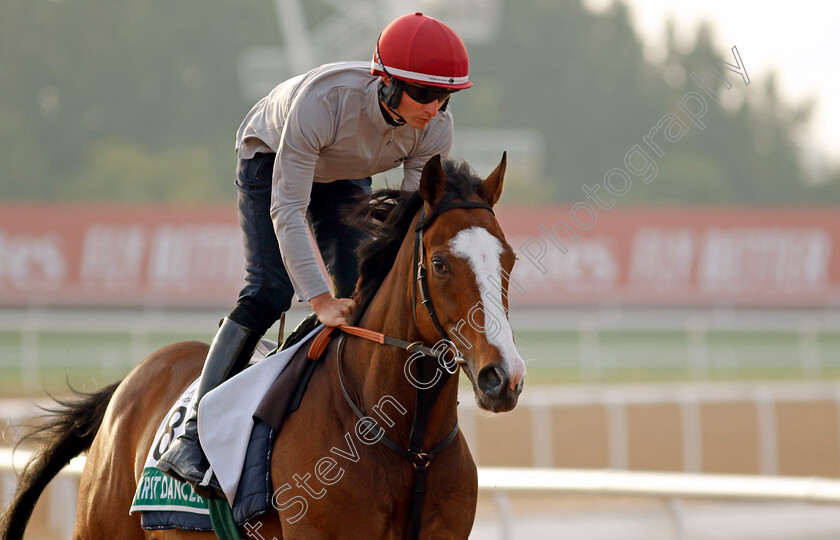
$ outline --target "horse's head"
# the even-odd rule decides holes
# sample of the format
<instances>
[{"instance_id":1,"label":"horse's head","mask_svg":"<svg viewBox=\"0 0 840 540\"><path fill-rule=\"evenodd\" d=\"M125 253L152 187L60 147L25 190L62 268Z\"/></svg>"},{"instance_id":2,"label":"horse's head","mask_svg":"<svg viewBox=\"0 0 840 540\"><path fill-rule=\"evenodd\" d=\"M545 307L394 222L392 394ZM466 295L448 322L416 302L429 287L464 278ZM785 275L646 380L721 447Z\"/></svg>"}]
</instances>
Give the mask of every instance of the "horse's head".
<instances>
[{"instance_id":1,"label":"horse's head","mask_svg":"<svg viewBox=\"0 0 840 540\"><path fill-rule=\"evenodd\" d=\"M507 158L504 154L498 167L483 181L475 177L465 165L442 164L439 155L433 158L425 165L420 181L419 192L424 202L419 239L423 244L417 255L427 282L425 294L422 281L416 285L420 291L414 304L418 327L425 338L432 341L440 339L441 329L465 359L464 368L472 384L478 406L494 412L509 411L515 406L523 386L525 365L516 349L508 317L508 291L509 279L516 257L491 209L500 199ZM427 304L433 306L431 311L421 303L426 293L429 297ZM452 175L465 176L454 183Z\"/></svg>"}]
</instances>

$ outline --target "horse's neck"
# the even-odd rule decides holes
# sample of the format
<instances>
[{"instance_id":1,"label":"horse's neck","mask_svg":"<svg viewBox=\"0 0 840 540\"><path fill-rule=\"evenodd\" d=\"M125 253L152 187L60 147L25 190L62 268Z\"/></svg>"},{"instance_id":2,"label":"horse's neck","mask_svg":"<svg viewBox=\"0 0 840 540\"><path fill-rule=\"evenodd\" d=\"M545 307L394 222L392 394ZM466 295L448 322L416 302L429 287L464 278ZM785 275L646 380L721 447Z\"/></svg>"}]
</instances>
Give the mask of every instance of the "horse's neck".
<instances>
[{"instance_id":1,"label":"horse's neck","mask_svg":"<svg viewBox=\"0 0 840 540\"><path fill-rule=\"evenodd\" d=\"M394 420L396 425L391 428L384 426L391 437L398 441L407 442L414 414L417 389L406 377L405 368L410 356L409 352L399 348L356 339L348 341L346 357L358 386L363 388L362 398L368 411L385 396L393 398L407 411L405 415L394 414L395 408L388 408L388 417ZM416 326L413 310L412 288L414 284L412 243L410 237L404 243L392 269L369 305L360 321L360 326L394 337L411 342L425 340ZM446 436L454 424L457 413L457 375L449 378L429 416L426 445L433 445ZM430 370L430 378L438 366L436 362ZM435 362L426 357L416 362Z\"/></svg>"}]
</instances>

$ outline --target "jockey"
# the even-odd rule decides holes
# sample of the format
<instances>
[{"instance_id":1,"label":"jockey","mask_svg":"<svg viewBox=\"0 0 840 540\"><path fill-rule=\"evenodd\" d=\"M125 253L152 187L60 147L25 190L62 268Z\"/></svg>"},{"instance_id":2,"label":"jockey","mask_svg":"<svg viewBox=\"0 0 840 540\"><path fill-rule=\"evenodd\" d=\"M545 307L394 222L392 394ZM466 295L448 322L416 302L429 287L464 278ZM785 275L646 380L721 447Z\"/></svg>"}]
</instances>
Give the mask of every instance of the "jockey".
<instances>
[{"instance_id":1,"label":"jockey","mask_svg":"<svg viewBox=\"0 0 840 540\"><path fill-rule=\"evenodd\" d=\"M206 358L194 400L194 411L185 423L186 430L161 457L157 468L175 478L192 484L201 496L221 493L201 449L197 432L197 408L199 400L209 391L244 368L262 336L290 306L294 295L308 302L320 321L327 326L351 325L355 303L351 298L358 276L358 262L355 253L363 234L342 222L340 208L355 196L371 192L371 175L403 165L402 190L417 190L424 163L435 154L448 155L453 137L453 119L447 107L451 94L472 86L468 79L469 63L465 45L453 30L436 19L416 13L397 18L383 30L374 49L372 62L342 62L326 64L280 84L252 108L238 130L236 142L239 221L243 230L246 265L246 283L232 312L222 322ZM332 282L332 293L322 273L307 231L308 222Z\"/></svg>"}]
</instances>

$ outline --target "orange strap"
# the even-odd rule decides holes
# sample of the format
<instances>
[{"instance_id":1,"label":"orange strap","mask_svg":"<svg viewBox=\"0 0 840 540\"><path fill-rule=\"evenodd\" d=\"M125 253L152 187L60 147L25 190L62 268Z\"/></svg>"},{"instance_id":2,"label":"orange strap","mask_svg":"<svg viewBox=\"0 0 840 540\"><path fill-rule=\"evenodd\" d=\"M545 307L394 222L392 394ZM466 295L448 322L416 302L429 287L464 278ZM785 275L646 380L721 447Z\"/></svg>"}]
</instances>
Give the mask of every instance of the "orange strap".
<instances>
[{"instance_id":1,"label":"orange strap","mask_svg":"<svg viewBox=\"0 0 840 540\"><path fill-rule=\"evenodd\" d=\"M385 344L385 338L384 334L367 329L358 327L342 325L338 327L325 327L316 337L311 345L307 355L310 360L316 361L321 357L332 340L332 333L338 328L349 334L376 342L381 344Z\"/></svg>"},{"instance_id":2,"label":"orange strap","mask_svg":"<svg viewBox=\"0 0 840 540\"><path fill-rule=\"evenodd\" d=\"M317 361L324 353L332 338L332 334L336 328L334 327L325 327L316 337L311 345L307 355L310 360Z\"/></svg>"},{"instance_id":3,"label":"orange strap","mask_svg":"<svg viewBox=\"0 0 840 540\"><path fill-rule=\"evenodd\" d=\"M386 343L384 334L360 327L348 326L343 325L338 328L347 333L382 344Z\"/></svg>"},{"instance_id":4,"label":"orange strap","mask_svg":"<svg viewBox=\"0 0 840 540\"><path fill-rule=\"evenodd\" d=\"M375 342L380 344L393 345L411 352L420 352L426 356L433 357L439 356L434 351L422 345L421 341L411 343L402 340L387 336L379 332L364 328L352 326L342 325L338 327L325 327L316 337L309 349L308 356L309 360L317 361L324 353L332 339L332 335L337 328L340 328L343 332ZM462 358L459 362L463 362Z\"/></svg>"}]
</instances>

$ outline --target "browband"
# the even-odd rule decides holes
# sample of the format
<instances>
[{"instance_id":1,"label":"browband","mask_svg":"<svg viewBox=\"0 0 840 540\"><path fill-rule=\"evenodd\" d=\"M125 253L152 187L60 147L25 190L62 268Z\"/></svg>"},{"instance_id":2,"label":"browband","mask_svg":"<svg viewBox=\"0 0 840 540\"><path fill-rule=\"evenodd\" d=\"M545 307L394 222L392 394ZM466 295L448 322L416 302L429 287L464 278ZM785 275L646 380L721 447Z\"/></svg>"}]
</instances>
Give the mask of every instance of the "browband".
<instances>
[{"instance_id":1,"label":"browband","mask_svg":"<svg viewBox=\"0 0 840 540\"><path fill-rule=\"evenodd\" d=\"M444 202L434 207L429 215L424 217L421 215L414 232L422 231L427 228L438 216L447 211L456 208L481 208L489 210L493 213L492 207L488 204L484 202L472 201L450 201Z\"/></svg>"}]
</instances>

